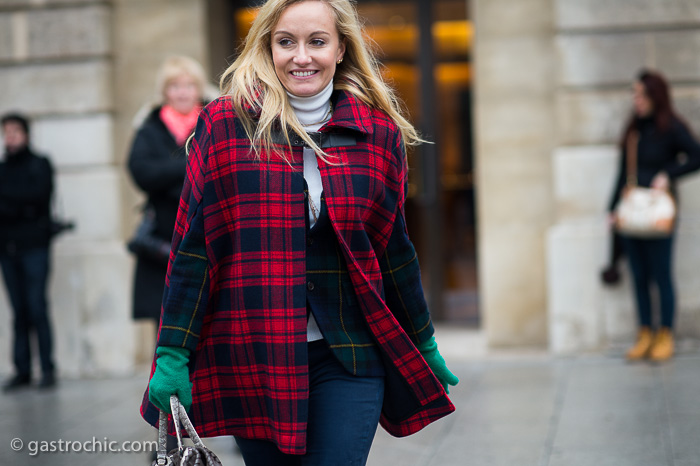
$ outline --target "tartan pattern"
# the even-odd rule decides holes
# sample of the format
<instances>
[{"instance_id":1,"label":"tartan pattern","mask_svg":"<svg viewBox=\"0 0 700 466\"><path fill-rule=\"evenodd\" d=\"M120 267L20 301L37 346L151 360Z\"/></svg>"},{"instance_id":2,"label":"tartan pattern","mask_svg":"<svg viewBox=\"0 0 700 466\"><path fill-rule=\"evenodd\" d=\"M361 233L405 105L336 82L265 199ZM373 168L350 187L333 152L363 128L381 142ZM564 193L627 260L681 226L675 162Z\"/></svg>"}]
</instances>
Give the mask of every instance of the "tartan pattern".
<instances>
[{"instance_id":1,"label":"tartan pattern","mask_svg":"<svg viewBox=\"0 0 700 466\"><path fill-rule=\"evenodd\" d=\"M353 287L329 219L324 199L322 198L320 215L314 227L307 232L307 283L314 283L313 289L307 289L307 303L322 333L332 352L347 371L351 374L359 376L385 376L383 361L376 343L372 337L363 318L358 301L354 294Z\"/></svg>"},{"instance_id":2,"label":"tartan pattern","mask_svg":"<svg viewBox=\"0 0 700 466\"><path fill-rule=\"evenodd\" d=\"M349 373L361 376L381 376L385 374L381 355L362 315L349 275L330 224L324 198L318 223L307 234L307 279L315 285L313 290L307 292L307 301L325 338L334 354ZM397 215L394 229L386 250L379 261L383 279L384 300L415 345L428 340L434 333L420 279L420 270L415 249L407 236L403 216Z\"/></svg>"},{"instance_id":3,"label":"tartan pattern","mask_svg":"<svg viewBox=\"0 0 700 466\"><path fill-rule=\"evenodd\" d=\"M173 239L164 295L158 342L195 350L190 361L193 390L192 421L201 436L233 435L274 441L285 454L305 453L308 395L308 375L306 346L306 246L301 147L292 148L291 165L273 156L269 162L255 162L250 152L249 143L227 96L211 102L200 114L188 161L188 168ZM455 409L402 326L411 310L398 310L396 317L384 300L383 275L397 278L396 284L407 281L399 267L384 275L379 260L387 251L397 214L403 212L407 166L398 128L385 114L369 108L348 93L339 90L334 96L334 114L321 132L352 133L358 142L353 146L327 148L327 154L338 157L342 164L330 165L318 160L329 218L335 232L362 315L381 352L387 372L387 391L381 423L393 435L409 435ZM145 393L141 409L143 417L155 426L159 415ZM418 331L429 321L427 315L408 326L415 342L433 330ZM410 401L391 404L392 399Z\"/></svg>"}]
</instances>

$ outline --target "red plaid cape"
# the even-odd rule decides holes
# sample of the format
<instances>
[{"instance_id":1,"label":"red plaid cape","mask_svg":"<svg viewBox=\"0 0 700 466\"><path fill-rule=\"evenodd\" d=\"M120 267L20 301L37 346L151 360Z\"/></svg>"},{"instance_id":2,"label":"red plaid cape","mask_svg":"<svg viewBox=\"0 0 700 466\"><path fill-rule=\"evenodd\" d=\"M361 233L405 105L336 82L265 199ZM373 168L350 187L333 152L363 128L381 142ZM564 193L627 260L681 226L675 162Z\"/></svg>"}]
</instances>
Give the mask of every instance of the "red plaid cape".
<instances>
[{"instance_id":1,"label":"red plaid cape","mask_svg":"<svg viewBox=\"0 0 700 466\"><path fill-rule=\"evenodd\" d=\"M200 436L234 435L273 441L285 454L305 453L308 392L308 373L306 355L305 226L301 147L291 151L292 166L273 155L270 162L255 162L250 154L249 143L228 97L222 97L209 104L201 113L189 155L188 168L173 238L163 303L158 345L186 347L191 350L191 379L193 383L192 420ZM370 108L348 92L336 92L333 119L320 130L354 134L356 145L328 148L327 153L342 162L332 165L319 161L328 210L367 324L383 353L387 370L387 385L381 425L394 436L408 436L453 411L454 407L398 320L384 302L382 276L378 259L385 251L397 215L402 215L408 169L398 127L383 113ZM145 393L140 413L150 424L157 425L158 413Z\"/></svg>"}]
</instances>

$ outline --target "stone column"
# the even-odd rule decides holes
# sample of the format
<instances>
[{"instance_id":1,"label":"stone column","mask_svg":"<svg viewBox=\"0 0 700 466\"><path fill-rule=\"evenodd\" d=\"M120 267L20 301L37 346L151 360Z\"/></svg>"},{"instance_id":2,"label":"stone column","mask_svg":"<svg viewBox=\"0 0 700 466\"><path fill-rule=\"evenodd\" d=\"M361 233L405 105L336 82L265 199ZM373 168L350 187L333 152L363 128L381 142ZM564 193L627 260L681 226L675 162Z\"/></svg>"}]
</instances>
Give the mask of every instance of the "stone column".
<instances>
[{"instance_id":1,"label":"stone column","mask_svg":"<svg viewBox=\"0 0 700 466\"><path fill-rule=\"evenodd\" d=\"M557 118L557 147L553 156L553 181L557 221L548 234L549 343L554 353L568 353L601 348L610 343L631 341L636 330L636 320L629 274L623 267L624 281L618 288L604 289L598 276L609 255L609 234L606 224L606 210L619 162L618 140L631 110L630 83L642 67L656 68L669 78L677 108L697 134L700 122L700 3L680 0L555 0L558 64L556 88ZM700 336L700 289L696 272L700 257L700 177L692 175L680 183L681 219L675 249L675 273L678 297L677 333L681 336Z\"/></svg>"},{"instance_id":2,"label":"stone column","mask_svg":"<svg viewBox=\"0 0 700 466\"><path fill-rule=\"evenodd\" d=\"M547 340L545 243L546 233L552 219L551 154L555 140L554 64L555 60L553 17L553 3L549 0L471 0L475 29L475 103L479 265L481 310L488 343L492 346L545 345Z\"/></svg>"}]
</instances>

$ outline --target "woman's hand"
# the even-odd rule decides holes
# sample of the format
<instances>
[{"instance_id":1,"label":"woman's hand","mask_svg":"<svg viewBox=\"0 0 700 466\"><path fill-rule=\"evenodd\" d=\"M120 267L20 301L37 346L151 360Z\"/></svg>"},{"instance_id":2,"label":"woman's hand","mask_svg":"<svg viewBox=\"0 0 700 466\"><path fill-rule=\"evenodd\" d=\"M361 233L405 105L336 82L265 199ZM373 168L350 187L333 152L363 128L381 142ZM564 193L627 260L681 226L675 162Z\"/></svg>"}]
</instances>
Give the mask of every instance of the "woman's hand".
<instances>
[{"instance_id":1,"label":"woman's hand","mask_svg":"<svg viewBox=\"0 0 700 466\"><path fill-rule=\"evenodd\" d=\"M449 395L449 386L456 386L459 380L447 367L444 359L438 351L434 335L428 340L418 345L417 348L434 374L445 390Z\"/></svg>"},{"instance_id":2,"label":"woman's hand","mask_svg":"<svg viewBox=\"0 0 700 466\"><path fill-rule=\"evenodd\" d=\"M655 189L664 190L669 190L670 186L670 181L669 177L667 173L662 171L655 175L651 182L651 187Z\"/></svg>"},{"instance_id":3,"label":"woman's hand","mask_svg":"<svg viewBox=\"0 0 700 466\"><path fill-rule=\"evenodd\" d=\"M186 411L191 407L192 401L192 386L189 380L189 375L188 364L190 351L184 348L176 347L168 347L162 346L157 348L156 352L159 356L156 360L156 369L149 384L149 399L157 408L167 413L171 413L170 400L170 395L176 395Z\"/></svg>"}]
</instances>

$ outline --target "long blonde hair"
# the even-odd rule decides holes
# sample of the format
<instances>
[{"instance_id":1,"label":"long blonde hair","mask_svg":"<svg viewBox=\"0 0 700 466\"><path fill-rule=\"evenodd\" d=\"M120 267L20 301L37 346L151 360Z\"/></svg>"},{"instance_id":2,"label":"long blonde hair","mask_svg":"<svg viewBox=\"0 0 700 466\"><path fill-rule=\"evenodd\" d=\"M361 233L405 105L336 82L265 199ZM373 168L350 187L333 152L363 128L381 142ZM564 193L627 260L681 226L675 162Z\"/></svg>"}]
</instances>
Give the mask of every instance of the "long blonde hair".
<instances>
[{"instance_id":1,"label":"long blonde hair","mask_svg":"<svg viewBox=\"0 0 700 466\"><path fill-rule=\"evenodd\" d=\"M379 71L379 63L366 44L362 33L362 29L353 0L268 0L260 9L245 40L242 52L234 62L222 75L220 85L222 94L230 95L238 117L241 121L256 157L261 158L261 149L276 153L289 163L284 154L274 147L271 136L278 121L285 136L290 129L297 134L328 163L328 157L307 134L290 105L286 93L276 74L271 51L271 35L282 14L289 6L306 1L320 1L329 6L335 18L335 23L341 40L345 43L346 49L342 63L337 65L334 80L334 88L350 92L367 105L384 112L399 126L404 146L413 146L425 141L421 139L412 124L404 117L400 102L391 88L384 82ZM260 114L257 124L253 118L250 109Z\"/></svg>"}]
</instances>

